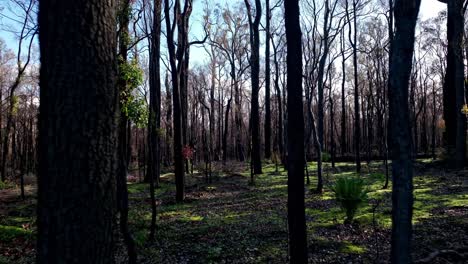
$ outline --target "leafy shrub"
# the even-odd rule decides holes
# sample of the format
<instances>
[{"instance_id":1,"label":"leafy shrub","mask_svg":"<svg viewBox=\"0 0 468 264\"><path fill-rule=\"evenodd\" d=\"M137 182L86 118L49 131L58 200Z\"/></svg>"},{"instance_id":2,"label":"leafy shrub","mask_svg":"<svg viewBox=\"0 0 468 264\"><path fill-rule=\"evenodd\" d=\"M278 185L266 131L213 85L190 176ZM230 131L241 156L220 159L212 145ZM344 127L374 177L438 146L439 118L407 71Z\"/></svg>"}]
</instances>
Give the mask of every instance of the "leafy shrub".
<instances>
[{"instance_id":1,"label":"leafy shrub","mask_svg":"<svg viewBox=\"0 0 468 264\"><path fill-rule=\"evenodd\" d=\"M345 223L351 223L354 217L356 212L361 205L366 201L367 197L367 191L365 188L365 183L362 179L355 177L342 177L337 180L334 184L331 189L335 194L336 199L340 204L346 213Z\"/></svg>"},{"instance_id":2,"label":"leafy shrub","mask_svg":"<svg viewBox=\"0 0 468 264\"><path fill-rule=\"evenodd\" d=\"M4 182L0 180L0 190L9 189L14 187L14 185L8 182Z\"/></svg>"}]
</instances>

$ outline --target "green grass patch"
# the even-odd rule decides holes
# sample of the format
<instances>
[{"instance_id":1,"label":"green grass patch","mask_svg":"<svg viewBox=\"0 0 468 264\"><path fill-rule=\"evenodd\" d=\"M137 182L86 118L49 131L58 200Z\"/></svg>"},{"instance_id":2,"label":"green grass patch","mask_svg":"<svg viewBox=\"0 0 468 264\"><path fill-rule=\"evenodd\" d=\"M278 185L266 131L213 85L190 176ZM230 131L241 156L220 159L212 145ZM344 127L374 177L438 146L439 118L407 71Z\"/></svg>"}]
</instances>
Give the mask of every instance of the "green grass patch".
<instances>
[{"instance_id":1,"label":"green grass patch","mask_svg":"<svg viewBox=\"0 0 468 264\"><path fill-rule=\"evenodd\" d=\"M366 247L358 245L348 242L344 242L340 250L342 253L355 254L362 254L366 253L367 249Z\"/></svg>"},{"instance_id":2,"label":"green grass patch","mask_svg":"<svg viewBox=\"0 0 468 264\"><path fill-rule=\"evenodd\" d=\"M14 226L10 226L0 225L0 241L5 242L10 242L16 238L29 236L33 233L29 230L26 230L22 228Z\"/></svg>"}]
</instances>

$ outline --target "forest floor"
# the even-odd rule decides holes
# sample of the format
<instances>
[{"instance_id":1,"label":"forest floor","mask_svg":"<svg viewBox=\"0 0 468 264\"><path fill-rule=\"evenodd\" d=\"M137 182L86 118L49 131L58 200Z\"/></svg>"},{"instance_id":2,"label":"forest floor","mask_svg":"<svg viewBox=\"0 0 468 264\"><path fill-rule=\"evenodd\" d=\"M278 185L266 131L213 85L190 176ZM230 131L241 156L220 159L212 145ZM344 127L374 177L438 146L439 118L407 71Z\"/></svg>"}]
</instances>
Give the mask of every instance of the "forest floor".
<instances>
[{"instance_id":1,"label":"forest floor","mask_svg":"<svg viewBox=\"0 0 468 264\"><path fill-rule=\"evenodd\" d=\"M274 165L264 166L264 174L256 176L255 185L249 184L250 177L246 164L231 164L224 168L218 164L214 168L224 173L214 173L213 183L207 184L203 174L187 175L186 203L176 205L173 173L162 174L160 187L156 191L158 211L156 240L152 242L146 241L151 214L148 185L140 183L129 183L130 209L130 229L138 245L139 263L287 263L287 175L281 166L277 174ZM338 177L353 175L355 169L352 163L338 163L333 170L327 162L325 168L325 191L321 194L314 193L315 183L315 163L309 163L311 183L306 189L306 212L308 235L309 263L387 263L389 259L391 224L391 186L385 190L381 189L385 181L384 167L381 162L374 162L365 166L361 175L366 180L369 190L369 199L356 215L355 222L350 225L343 224L344 214L335 200L329 185ZM415 165L413 260L421 260L437 252L442 253L426 263L466 263L468 243L468 172L449 172L428 160L419 160ZM21 201L17 188L11 187L0 191L0 263L34 263L35 213L35 189L28 185L26 201ZM125 263L126 249L119 242L116 259L118 263Z\"/></svg>"}]
</instances>

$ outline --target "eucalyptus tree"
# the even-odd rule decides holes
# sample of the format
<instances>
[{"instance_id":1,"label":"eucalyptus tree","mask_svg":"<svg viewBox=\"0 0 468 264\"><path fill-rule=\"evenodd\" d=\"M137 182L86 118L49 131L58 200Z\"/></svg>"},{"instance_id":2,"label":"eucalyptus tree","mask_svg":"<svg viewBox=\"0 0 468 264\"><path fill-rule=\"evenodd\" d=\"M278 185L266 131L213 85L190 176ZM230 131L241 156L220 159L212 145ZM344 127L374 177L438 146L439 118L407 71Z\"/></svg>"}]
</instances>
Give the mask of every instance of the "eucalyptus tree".
<instances>
[{"instance_id":1,"label":"eucalyptus tree","mask_svg":"<svg viewBox=\"0 0 468 264\"><path fill-rule=\"evenodd\" d=\"M421 0L395 0L394 12L395 20L395 34L393 38L391 51L388 94L389 96L389 124L388 128L389 138L389 144L392 162L392 176L393 180L392 193L392 228L391 251L391 263L411 263L412 212L413 208L413 166L411 148L411 132L409 116L408 87L411 73L415 36L415 28L420 6Z\"/></svg>"},{"instance_id":2,"label":"eucalyptus tree","mask_svg":"<svg viewBox=\"0 0 468 264\"><path fill-rule=\"evenodd\" d=\"M299 4L297 0L284 1L285 15L285 22L287 46L287 82L288 96L287 100L288 110L288 223L290 263L308 263L307 242L307 236L305 216L304 193L304 126L302 80L302 51L301 30L299 16Z\"/></svg>"},{"instance_id":3,"label":"eucalyptus tree","mask_svg":"<svg viewBox=\"0 0 468 264\"><path fill-rule=\"evenodd\" d=\"M105 0L71 1L41 0L39 4L39 40L41 56L40 82L39 147L38 207L37 263L114 263L114 232L117 209L115 176L117 171L116 154L119 105L119 94L116 88L117 81L116 32L116 2ZM83 17L91 18L83 21Z\"/></svg>"}]
</instances>

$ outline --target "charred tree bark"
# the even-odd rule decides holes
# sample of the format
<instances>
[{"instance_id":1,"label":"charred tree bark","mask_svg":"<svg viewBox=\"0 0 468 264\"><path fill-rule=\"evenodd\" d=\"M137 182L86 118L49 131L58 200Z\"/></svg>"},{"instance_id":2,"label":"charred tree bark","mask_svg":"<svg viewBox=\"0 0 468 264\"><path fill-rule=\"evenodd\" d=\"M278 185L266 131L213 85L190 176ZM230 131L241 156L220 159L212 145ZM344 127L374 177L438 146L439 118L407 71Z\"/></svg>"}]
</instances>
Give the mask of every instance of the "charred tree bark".
<instances>
[{"instance_id":1,"label":"charred tree bark","mask_svg":"<svg viewBox=\"0 0 468 264\"><path fill-rule=\"evenodd\" d=\"M413 196L413 166L411 148L411 132L409 115L408 96L408 88L411 71L415 36L415 27L421 0L396 0L394 10L396 31L392 42L388 92L389 104L389 120L388 133L389 144L392 162L392 176L393 180L392 193L392 220L391 263L411 263L411 251Z\"/></svg>"},{"instance_id":2,"label":"charred tree bark","mask_svg":"<svg viewBox=\"0 0 468 264\"><path fill-rule=\"evenodd\" d=\"M152 214L150 227L149 240L153 240L154 238L156 226L156 212L155 189L155 184L159 184L160 168L161 161L160 154L160 141L161 95L160 70L160 45L161 23L161 0L155 0L153 8L153 23L150 42L150 56L149 67L150 75L149 79L150 83L150 109L148 121L148 140L149 146L147 166L147 181L150 185L151 208Z\"/></svg>"},{"instance_id":3,"label":"charred tree bark","mask_svg":"<svg viewBox=\"0 0 468 264\"><path fill-rule=\"evenodd\" d=\"M287 99L288 111L288 213L289 247L290 259L290 263L300 264L308 262L306 224L305 220L304 189L304 127L303 108L302 85L302 47L298 0L289 0L284 2L285 12L285 21L287 44L287 85L288 95Z\"/></svg>"},{"instance_id":4,"label":"charred tree bark","mask_svg":"<svg viewBox=\"0 0 468 264\"><path fill-rule=\"evenodd\" d=\"M176 63L176 50L174 42L174 34L175 26L171 24L170 7L169 0L164 0L164 8L166 27L167 43L169 54L169 59L171 70L171 75L173 91L173 107L174 111L173 115L174 137L174 157L176 189L176 201L181 203L184 199L185 187L185 180L184 159L182 154L183 136L183 126L182 107L180 85L179 86L181 68L183 61L179 60L179 64ZM179 1L177 0L174 5L179 6ZM176 11L174 15L178 16ZM183 42L185 41L181 40L179 41Z\"/></svg>"},{"instance_id":5,"label":"charred tree bark","mask_svg":"<svg viewBox=\"0 0 468 264\"><path fill-rule=\"evenodd\" d=\"M116 210L116 190L115 186L117 133L118 93L116 86L116 26L115 1L94 0L82 1L68 1L44 0L39 3L40 46L41 58L40 81L39 150L42 154L39 159L38 198L38 218L37 263L114 263L113 246L113 233ZM83 17L92 18L83 21Z\"/></svg>"}]
</instances>

